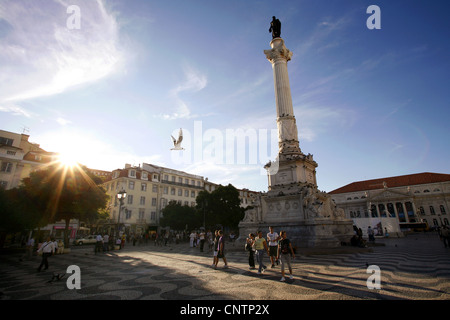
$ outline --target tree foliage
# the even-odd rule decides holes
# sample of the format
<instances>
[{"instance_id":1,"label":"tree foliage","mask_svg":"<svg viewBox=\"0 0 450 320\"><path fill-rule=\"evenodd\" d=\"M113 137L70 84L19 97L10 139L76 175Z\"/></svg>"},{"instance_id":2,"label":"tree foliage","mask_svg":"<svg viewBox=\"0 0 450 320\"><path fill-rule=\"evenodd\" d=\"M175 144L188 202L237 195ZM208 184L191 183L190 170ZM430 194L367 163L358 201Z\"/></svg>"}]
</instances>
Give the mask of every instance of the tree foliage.
<instances>
[{"instance_id":1,"label":"tree foliage","mask_svg":"<svg viewBox=\"0 0 450 320\"><path fill-rule=\"evenodd\" d=\"M68 228L70 219L77 219L83 221L92 221L98 218L99 210L105 207L108 199L108 197L103 188L99 186L101 180L95 176L85 167L75 166L70 168L55 164L31 173L29 177L23 179L21 184L18 188L6 191L8 198L7 204L4 204L9 216L6 222L10 230L19 228L26 229L32 229L52 223L61 220L65 220L66 224L65 240L66 246L68 242Z\"/></svg>"},{"instance_id":2,"label":"tree foliage","mask_svg":"<svg viewBox=\"0 0 450 320\"><path fill-rule=\"evenodd\" d=\"M200 226L201 221L199 218L197 210L193 207L188 206L183 204L183 206L175 201L170 201L168 205L162 210L163 216L160 221L161 227L166 227L170 226L171 229L178 230L185 230L186 226L189 228L196 228Z\"/></svg>"},{"instance_id":3,"label":"tree foliage","mask_svg":"<svg viewBox=\"0 0 450 320\"><path fill-rule=\"evenodd\" d=\"M206 226L211 226L209 227L220 225L235 229L244 216L244 210L240 206L239 191L233 186L230 184L226 186L220 186L209 194L207 191L201 191L196 199L196 208L204 214Z\"/></svg>"},{"instance_id":4,"label":"tree foliage","mask_svg":"<svg viewBox=\"0 0 450 320\"><path fill-rule=\"evenodd\" d=\"M208 230L220 226L227 227L232 229L236 228L244 216L244 211L240 206L239 191L230 184L227 186L220 186L212 192L200 191L196 199L196 204L195 208L187 206L183 206L172 200L162 211L163 217L160 222L163 227L169 226L173 229L180 230L184 230L187 224L189 229L196 229L205 226Z\"/></svg>"}]
</instances>

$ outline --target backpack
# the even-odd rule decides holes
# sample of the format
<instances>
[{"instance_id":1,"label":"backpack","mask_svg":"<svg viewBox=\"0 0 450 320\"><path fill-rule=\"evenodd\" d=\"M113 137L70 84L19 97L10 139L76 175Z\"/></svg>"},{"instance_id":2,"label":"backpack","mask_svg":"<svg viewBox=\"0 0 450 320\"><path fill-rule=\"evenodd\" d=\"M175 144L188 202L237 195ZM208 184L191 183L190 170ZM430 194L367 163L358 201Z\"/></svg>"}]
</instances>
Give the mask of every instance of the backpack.
<instances>
[{"instance_id":1,"label":"backpack","mask_svg":"<svg viewBox=\"0 0 450 320\"><path fill-rule=\"evenodd\" d=\"M287 241L282 240L281 242L280 240L280 245L281 253L284 254L288 254L290 253L289 246L289 242Z\"/></svg>"}]
</instances>

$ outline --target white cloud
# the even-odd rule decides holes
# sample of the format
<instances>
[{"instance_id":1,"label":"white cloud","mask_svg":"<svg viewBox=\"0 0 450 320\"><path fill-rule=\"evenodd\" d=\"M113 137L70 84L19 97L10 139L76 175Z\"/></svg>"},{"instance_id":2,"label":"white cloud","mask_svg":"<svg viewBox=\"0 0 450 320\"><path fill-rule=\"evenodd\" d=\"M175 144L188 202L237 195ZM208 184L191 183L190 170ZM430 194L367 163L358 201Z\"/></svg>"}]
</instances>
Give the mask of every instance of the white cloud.
<instances>
[{"instance_id":1,"label":"white cloud","mask_svg":"<svg viewBox=\"0 0 450 320\"><path fill-rule=\"evenodd\" d=\"M61 117L60 117L56 119L56 123L57 121L60 125L64 126L71 123L71 121L63 118Z\"/></svg>"},{"instance_id":2,"label":"white cloud","mask_svg":"<svg viewBox=\"0 0 450 320\"><path fill-rule=\"evenodd\" d=\"M81 29L68 29L66 23L70 15L65 11L72 3L53 0L45 1L19 1L5 0L0 5L0 20L8 27L0 42L0 68L2 72L0 79L0 101L21 101L32 98L58 94L76 86L98 80L111 74L117 70L122 59L123 55L118 46L119 28L115 17L107 13L102 1L82 0L74 2L79 6L81 14Z\"/></svg>"},{"instance_id":3,"label":"white cloud","mask_svg":"<svg viewBox=\"0 0 450 320\"><path fill-rule=\"evenodd\" d=\"M190 119L197 118L200 116L197 114L192 114L188 104L182 96L184 92L184 94L195 93L202 90L206 87L208 82L206 76L198 71L187 65L184 69L184 81L171 90L169 94L170 99L176 106L175 110L170 113L160 115L160 117L166 120L183 119Z\"/></svg>"},{"instance_id":4,"label":"white cloud","mask_svg":"<svg viewBox=\"0 0 450 320\"><path fill-rule=\"evenodd\" d=\"M36 115L33 112L29 111L22 107L18 105L9 103L4 103L0 105L0 111L10 113L16 116L23 116L29 118L30 118Z\"/></svg>"}]
</instances>

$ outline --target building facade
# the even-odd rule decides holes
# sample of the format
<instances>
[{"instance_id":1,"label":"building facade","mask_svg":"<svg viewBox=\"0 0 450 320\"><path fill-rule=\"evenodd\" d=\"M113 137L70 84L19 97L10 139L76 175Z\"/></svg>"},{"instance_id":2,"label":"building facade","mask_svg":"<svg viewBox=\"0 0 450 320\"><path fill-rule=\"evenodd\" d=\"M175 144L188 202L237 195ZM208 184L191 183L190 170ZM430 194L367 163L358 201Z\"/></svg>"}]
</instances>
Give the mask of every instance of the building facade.
<instances>
[{"instance_id":1,"label":"building facade","mask_svg":"<svg viewBox=\"0 0 450 320\"><path fill-rule=\"evenodd\" d=\"M195 200L199 192L204 189L204 182L203 177L172 169L144 163L142 166L134 167L127 164L124 169L119 169L112 171L110 178L107 177L103 185L110 198L109 209L110 219L104 223L112 226L119 223L125 226L125 232L130 233L142 234L149 229L155 231L158 229L162 211L172 200L182 205L195 206L196 202ZM126 196L121 207L117 194L122 191L126 191Z\"/></svg>"},{"instance_id":2,"label":"building facade","mask_svg":"<svg viewBox=\"0 0 450 320\"><path fill-rule=\"evenodd\" d=\"M391 236L401 236L404 231L449 225L450 197L450 174L428 173L415 174L355 182L329 192L338 207L344 209L347 218L353 219L355 225L365 233L368 227L374 228L377 235L385 235L386 231Z\"/></svg>"},{"instance_id":3,"label":"building facade","mask_svg":"<svg viewBox=\"0 0 450 320\"><path fill-rule=\"evenodd\" d=\"M125 227L124 231L128 233L142 234L148 230L157 232L163 210L172 200L181 205L196 206L196 199L200 191L212 192L221 185L209 181L204 177L169 168L143 163L141 167L132 166L126 163L125 168L115 170L108 174L102 171L99 175L105 178L103 185L107 193L111 197L108 205L110 218L102 222L98 226L103 229L112 228L120 223ZM252 204L258 193L246 189L238 190L242 208ZM126 192L122 207L117 196L122 191Z\"/></svg>"},{"instance_id":4,"label":"building facade","mask_svg":"<svg viewBox=\"0 0 450 320\"><path fill-rule=\"evenodd\" d=\"M29 142L29 135L23 134L19 134L6 131L0 130L0 187L7 190L15 188L19 186L23 178L28 177L32 171L50 163L56 161L58 155L52 152L48 152L40 148L39 144Z\"/></svg>"}]
</instances>

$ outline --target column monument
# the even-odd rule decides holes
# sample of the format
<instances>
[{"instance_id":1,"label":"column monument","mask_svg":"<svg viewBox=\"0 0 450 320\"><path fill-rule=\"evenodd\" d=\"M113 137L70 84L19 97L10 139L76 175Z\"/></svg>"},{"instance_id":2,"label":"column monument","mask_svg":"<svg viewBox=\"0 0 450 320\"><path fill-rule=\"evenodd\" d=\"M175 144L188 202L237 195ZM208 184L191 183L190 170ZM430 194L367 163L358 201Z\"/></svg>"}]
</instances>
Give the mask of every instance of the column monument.
<instances>
[{"instance_id":1,"label":"column monument","mask_svg":"<svg viewBox=\"0 0 450 320\"><path fill-rule=\"evenodd\" d=\"M259 229L265 233L269 226L273 226L276 231L286 230L291 241L298 247L339 247L343 241L348 242L353 234L352 220L345 219L343 209L337 208L329 195L325 192L317 190L316 169L318 165L311 154L305 155L301 150L299 143L297 126L293 108L287 65L293 54L285 45L284 41L281 37L281 23L274 16L269 30L272 34L271 49L263 51L266 57L272 65L274 82L279 152L276 160L265 165L268 175L268 192L259 197L247 211L244 218L239 225L240 241L244 241L248 234Z\"/></svg>"}]
</instances>

